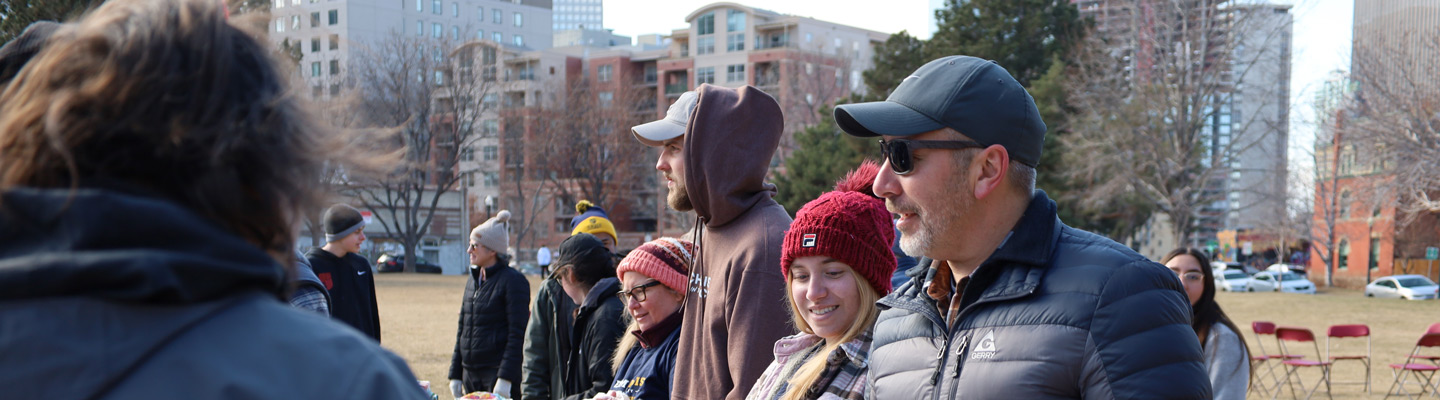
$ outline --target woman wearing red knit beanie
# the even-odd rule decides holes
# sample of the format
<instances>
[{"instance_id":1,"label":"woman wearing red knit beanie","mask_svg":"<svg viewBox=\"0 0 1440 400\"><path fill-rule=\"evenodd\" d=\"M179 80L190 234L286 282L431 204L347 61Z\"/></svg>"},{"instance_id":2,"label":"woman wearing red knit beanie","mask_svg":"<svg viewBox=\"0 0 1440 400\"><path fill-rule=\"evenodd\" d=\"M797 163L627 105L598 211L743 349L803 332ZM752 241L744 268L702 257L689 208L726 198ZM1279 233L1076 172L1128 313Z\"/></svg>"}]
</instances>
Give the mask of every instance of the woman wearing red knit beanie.
<instances>
[{"instance_id":1,"label":"woman wearing red knit beanie","mask_svg":"<svg viewBox=\"0 0 1440 400\"><path fill-rule=\"evenodd\" d=\"M752 389L747 399L780 400L803 399L862 399L867 385L866 375L872 328L878 313L875 302L891 290L890 277L897 265L891 249L894 233L891 217L882 200L874 195L871 186L879 169L878 163L867 161L838 183L836 189L806 204L797 214L784 239L781 266L785 278L792 319L801 332L777 341L774 346L775 359Z\"/></svg>"},{"instance_id":2,"label":"woman wearing red knit beanie","mask_svg":"<svg viewBox=\"0 0 1440 400\"><path fill-rule=\"evenodd\" d=\"M614 352L613 361L614 379L609 392L595 396L593 400L658 400L671 398L671 379L679 338L679 328L682 318L681 308L687 289L689 272L696 246L689 241L667 237L650 241L629 252L616 269L623 290L618 293L631 317L627 335L623 336Z\"/></svg>"}]
</instances>

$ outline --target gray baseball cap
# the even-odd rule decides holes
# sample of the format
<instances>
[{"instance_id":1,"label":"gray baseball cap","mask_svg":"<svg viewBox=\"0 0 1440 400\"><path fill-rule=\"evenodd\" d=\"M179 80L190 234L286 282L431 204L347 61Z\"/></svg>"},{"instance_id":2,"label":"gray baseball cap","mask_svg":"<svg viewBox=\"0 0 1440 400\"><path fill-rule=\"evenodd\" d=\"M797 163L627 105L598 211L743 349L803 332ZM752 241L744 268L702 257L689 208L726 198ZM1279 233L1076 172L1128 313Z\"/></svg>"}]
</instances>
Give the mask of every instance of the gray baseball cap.
<instances>
[{"instance_id":1,"label":"gray baseball cap","mask_svg":"<svg viewBox=\"0 0 1440 400\"><path fill-rule=\"evenodd\" d=\"M1038 166L1046 128L1032 97L1005 69L991 61L969 56L949 56L928 62L903 80L885 101L842 105L835 107L835 119L840 128L851 135L860 137L891 136L908 136L949 127L984 145L998 144L1004 146L1012 159L1032 167Z\"/></svg>"},{"instance_id":2,"label":"gray baseball cap","mask_svg":"<svg viewBox=\"0 0 1440 400\"><path fill-rule=\"evenodd\" d=\"M663 142L685 134L688 122L698 100L698 93L694 91L686 91L669 108L666 115L663 119L632 127L632 132L638 140L648 146L656 147L661 146Z\"/></svg>"}]
</instances>

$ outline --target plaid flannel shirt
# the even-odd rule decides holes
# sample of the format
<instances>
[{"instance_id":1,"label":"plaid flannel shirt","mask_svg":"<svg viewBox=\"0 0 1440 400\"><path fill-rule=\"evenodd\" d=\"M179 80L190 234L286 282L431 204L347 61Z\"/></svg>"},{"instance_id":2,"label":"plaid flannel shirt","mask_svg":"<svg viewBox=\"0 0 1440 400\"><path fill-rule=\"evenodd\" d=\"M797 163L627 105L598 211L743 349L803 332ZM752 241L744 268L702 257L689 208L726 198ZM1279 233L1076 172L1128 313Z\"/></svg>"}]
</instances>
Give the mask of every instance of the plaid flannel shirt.
<instances>
[{"instance_id":1,"label":"plaid flannel shirt","mask_svg":"<svg viewBox=\"0 0 1440 400\"><path fill-rule=\"evenodd\" d=\"M868 357L872 338L872 331L868 330L854 340L843 344L836 350L827 355L826 365L815 385L807 391L806 399L836 400L862 400L867 384ZM824 347L823 338L812 334L801 333L778 340L774 346L776 358L751 390L747 400L777 400L789 389L788 381L797 369Z\"/></svg>"}]
</instances>

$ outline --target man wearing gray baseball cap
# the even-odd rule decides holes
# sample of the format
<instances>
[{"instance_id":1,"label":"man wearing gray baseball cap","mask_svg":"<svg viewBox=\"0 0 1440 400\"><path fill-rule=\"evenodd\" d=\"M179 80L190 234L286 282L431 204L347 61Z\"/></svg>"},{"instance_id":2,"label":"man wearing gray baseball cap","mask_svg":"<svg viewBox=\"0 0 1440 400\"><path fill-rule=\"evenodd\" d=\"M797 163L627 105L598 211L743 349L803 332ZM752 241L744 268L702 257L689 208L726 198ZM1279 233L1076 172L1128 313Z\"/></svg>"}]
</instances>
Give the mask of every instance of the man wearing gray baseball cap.
<instances>
[{"instance_id":1,"label":"man wearing gray baseball cap","mask_svg":"<svg viewBox=\"0 0 1440 400\"><path fill-rule=\"evenodd\" d=\"M1211 392L1198 341L1194 339L1188 302L1174 273L1107 238L1067 226L1058 219L1054 202L1033 186L1046 128L1029 93L998 64L974 57L952 56L930 61L904 80L886 101L837 106L834 117L841 128L853 136L877 137L887 165L874 180L874 192L886 199L887 208L898 216L904 252L923 257L909 281L878 302L882 311L875 327L867 398L1210 398Z\"/></svg>"}]
</instances>

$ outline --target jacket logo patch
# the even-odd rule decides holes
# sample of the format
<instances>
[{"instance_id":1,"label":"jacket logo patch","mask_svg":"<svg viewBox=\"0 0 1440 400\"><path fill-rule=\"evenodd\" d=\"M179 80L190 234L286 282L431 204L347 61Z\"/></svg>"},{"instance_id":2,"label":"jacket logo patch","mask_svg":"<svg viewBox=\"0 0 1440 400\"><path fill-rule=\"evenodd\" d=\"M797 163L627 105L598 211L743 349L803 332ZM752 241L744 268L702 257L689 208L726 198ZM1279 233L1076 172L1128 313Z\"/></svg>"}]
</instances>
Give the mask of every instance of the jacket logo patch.
<instances>
[{"instance_id":1,"label":"jacket logo patch","mask_svg":"<svg viewBox=\"0 0 1440 400\"><path fill-rule=\"evenodd\" d=\"M993 330L986 333L978 343L971 356L971 360L978 359L988 359L993 357L997 350Z\"/></svg>"},{"instance_id":2,"label":"jacket logo patch","mask_svg":"<svg viewBox=\"0 0 1440 400\"><path fill-rule=\"evenodd\" d=\"M801 248L811 248L816 247L817 243L817 234L803 234L802 239Z\"/></svg>"},{"instance_id":3,"label":"jacket logo patch","mask_svg":"<svg viewBox=\"0 0 1440 400\"><path fill-rule=\"evenodd\" d=\"M331 273L327 272L322 273L318 273L317 275L327 290L333 290L333 283Z\"/></svg>"}]
</instances>

